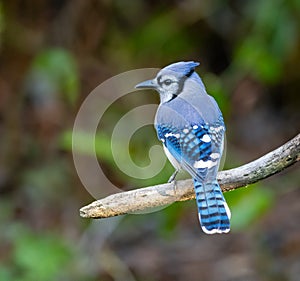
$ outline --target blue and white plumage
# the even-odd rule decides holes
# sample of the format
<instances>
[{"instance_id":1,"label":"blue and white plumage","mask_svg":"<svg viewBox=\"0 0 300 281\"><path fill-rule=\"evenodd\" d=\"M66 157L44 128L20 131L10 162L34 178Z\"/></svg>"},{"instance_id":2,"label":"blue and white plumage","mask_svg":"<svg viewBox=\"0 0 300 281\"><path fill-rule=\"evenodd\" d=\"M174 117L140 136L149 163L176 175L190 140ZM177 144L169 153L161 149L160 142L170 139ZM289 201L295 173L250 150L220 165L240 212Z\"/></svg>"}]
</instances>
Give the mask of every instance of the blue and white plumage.
<instances>
[{"instance_id":1,"label":"blue and white plumage","mask_svg":"<svg viewBox=\"0 0 300 281\"><path fill-rule=\"evenodd\" d=\"M218 233L227 233L230 229L230 211L224 198L216 178L223 149L224 135L225 129L222 114L215 100L206 93L205 87L201 79L195 71L195 69L200 63L189 61L191 62L180 62L172 64L162 69L153 80L149 80L136 85L136 88L151 88L156 90L160 95L160 104L157 111L155 121L155 126L158 137L162 142L167 156L176 170L170 179L174 179L179 169L184 169L192 176L194 183L200 223L204 232L209 234Z\"/></svg>"}]
</instances>

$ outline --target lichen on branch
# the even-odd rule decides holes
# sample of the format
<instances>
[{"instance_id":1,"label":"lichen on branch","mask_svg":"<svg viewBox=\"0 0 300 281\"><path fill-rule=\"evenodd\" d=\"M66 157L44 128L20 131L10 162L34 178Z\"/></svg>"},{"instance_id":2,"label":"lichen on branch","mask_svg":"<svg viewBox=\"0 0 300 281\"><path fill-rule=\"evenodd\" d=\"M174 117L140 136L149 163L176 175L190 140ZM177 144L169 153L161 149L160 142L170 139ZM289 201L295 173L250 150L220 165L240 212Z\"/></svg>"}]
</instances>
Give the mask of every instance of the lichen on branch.
<instances>
[{"instance_id":1,"label":"lichen on branch","mask_svg":"<svg viewBox=\"0 0 300 281\"><path fill-rule=\"evenodd\" d=\"M176 190L173 183L168 183L117 193L95 201L88 205L81 208L80 213L81 217L88 218L104 218L142 211L153 208L170 204L177 201L184 201L196 198L195 197L192 179L176 181ZM232 169L219 172L217 178L223 192L233 190L254 183L271 176L294 164L300 160L300 134L299 134L285 144L257 159L245 165Z\"/></svg>"}]
</instances>

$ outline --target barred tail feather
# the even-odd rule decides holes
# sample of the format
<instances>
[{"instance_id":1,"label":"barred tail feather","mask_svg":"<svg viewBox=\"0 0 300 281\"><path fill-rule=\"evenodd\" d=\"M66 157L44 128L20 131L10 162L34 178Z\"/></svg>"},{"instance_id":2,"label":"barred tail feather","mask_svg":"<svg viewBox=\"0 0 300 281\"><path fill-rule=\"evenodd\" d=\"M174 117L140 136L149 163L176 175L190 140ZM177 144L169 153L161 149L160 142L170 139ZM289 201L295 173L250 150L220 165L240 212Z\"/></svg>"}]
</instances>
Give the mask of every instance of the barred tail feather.
<instances>
[{"instance_id":1,"label":"barred tail feather","mask_svg":"<svg viewBox=\"0 0 300 281\"><path fill-rule=\"evenodd\" d=\"M194 179L194 186L195 190L198 209L200 223L203 231L208 234L221 233L228 233L230 230L230 220L231 214L228 206L224 198L218 182L214 181L210 183L202 183Z\"/></svg>"}]
</instances>

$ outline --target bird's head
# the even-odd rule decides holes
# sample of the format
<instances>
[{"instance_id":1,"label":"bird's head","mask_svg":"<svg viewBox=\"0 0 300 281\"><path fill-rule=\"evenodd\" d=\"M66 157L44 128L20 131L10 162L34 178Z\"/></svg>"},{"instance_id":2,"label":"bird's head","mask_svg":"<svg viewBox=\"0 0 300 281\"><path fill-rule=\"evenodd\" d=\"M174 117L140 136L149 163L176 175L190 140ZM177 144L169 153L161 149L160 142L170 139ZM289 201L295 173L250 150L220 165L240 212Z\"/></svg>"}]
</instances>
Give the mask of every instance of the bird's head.
<instances>
[{"instance_id":1,"label":"bird's head","mask_svg":"<svg viewBox=\"0 0 300 281\"><path fill-rule=\"evenodd\" d=\"M172 100L178 96L183 91L184 85L187 79L192 79L202 84L200 77L195 72L195 68L201 63L190 61L188 62L178 62L167 66L159 71L157 75L154 79L145 81L140 83L135 86L136 88L140 88L155 89L160 95L161 104Z\"/></svg>"}]
</instances>

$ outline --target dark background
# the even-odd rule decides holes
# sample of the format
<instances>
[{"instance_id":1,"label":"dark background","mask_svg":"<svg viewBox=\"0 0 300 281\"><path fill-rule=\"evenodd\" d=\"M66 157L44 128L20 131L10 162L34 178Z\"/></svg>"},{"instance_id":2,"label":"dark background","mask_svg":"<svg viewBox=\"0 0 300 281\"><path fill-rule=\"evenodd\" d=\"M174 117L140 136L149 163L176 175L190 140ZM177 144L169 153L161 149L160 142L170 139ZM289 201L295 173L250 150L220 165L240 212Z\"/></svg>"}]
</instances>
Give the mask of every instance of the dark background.
<instances>
[{"instance_id":1,"label":"dark background","mask_svg":"<svg viewBox=\"0 0 300 281\"><path fill-rule=\"evenodd\" d=\"M124 71L140 68L155 67L160 68L175 61L190 60L200 61L201 65L197 70L207 87L208 92L216 98L223 112L227 128L227 155L225 168L235 167L259 157L284 143L299 133L300 125L300 4L299 0L235 1L121 1L80 0L68 1L13 0L0 2L0 273L0 280L30 281L35 280L141 280L145 281L164 280L227 280L299 280L300 272L300 187L299 164L269 179L243 189L225 194L232 212L232 230L230 234L210 236L203 234L198 224L195 202L176 203L158 212L148 214L93 221L79 217L79 208L94 200L80 182L73 165L71 141L72 126L79 107L90 91L108 78ZM158 102L158 96L151 92L143 94L143 99L135 92L117 101L106 114L99 129L99 162L109 178L119 186L129 189L166 181L173 170L169 163L159 175L146 181L133 179L120 172L114 163L110 152L100 155L104 147L110 147L109 141L114 124L128 111L138 105ZM158 142L153 128L143 128L133 138L132 158L142 165L148 161L148 149Z\"/></svg>"}]
</instances>

